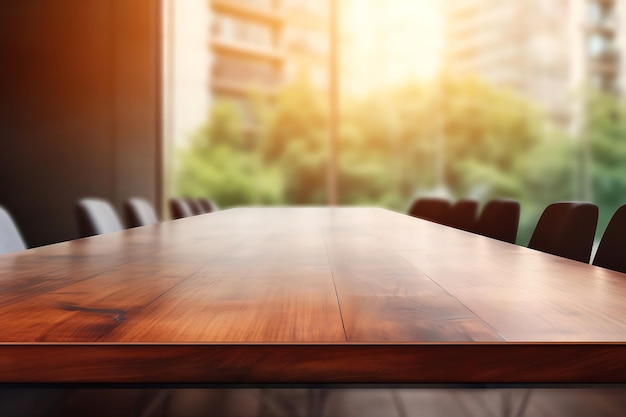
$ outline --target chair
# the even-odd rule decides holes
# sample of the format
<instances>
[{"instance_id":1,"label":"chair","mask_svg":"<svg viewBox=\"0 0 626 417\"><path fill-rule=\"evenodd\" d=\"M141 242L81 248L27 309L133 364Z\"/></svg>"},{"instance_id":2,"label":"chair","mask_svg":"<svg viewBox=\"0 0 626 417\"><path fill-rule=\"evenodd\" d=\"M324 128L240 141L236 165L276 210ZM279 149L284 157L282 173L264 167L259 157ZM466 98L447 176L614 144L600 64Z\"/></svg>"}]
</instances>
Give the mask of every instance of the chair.
<instances>
[{"instance_id":1,"label":"chair","mask_svg":"<svg viewBox=\"0 0 626 417\"><path fill-rule=\"evenodd\" d=\"M535 228L528 245L529 248L582 262L588 263L590 259L598 217L598 207L592 203L580 202L559 202L550 205L544 210Z\"/></svg>"},{"instance_id":2,"label":"chair","mask_svg":"<svg viewBox=\"0 0 626 417\"><path fill-rule=\"evenodd\" d=\"M128 199L125 203L124 210L128 228L130 228L150 225L158 223L158 218L152 205L146 200L142 198L135 198L137 197Z\"/></svg>"},{"instance_id":3,"label":"chair","mask_svg":"<svg viewBox=\"0 0 626 417\"><path fill-rule=\"evenodd\" d=\"M463 199L456 202L452 207L446 219L445 223L450 226L459 229L467 231L474 231L476 227L478 208L478 202L475 200L467 199Z\"/></svg>"},{"instance_id":4,"label":"chair","mask_svg":"<svg viewBox=\"0 0 626 417\"><path fill-rule=\"evenodd\" d=\"M79 232L81 237L85 237L120 231L124 229L117 214L109 202L101 199L93 198L83 198L77 203L76 208Z\"/></svg>"},{"instance_id":5,"label":"chair","mask_svg":"<svg viewBox=\"0 0 626 417\"><path fill-rule=\"evenodd\" d=\"M613 215L604 233L597 249L593 264L594 265L624 273L626 273L626 205L622 205Z\"/></svg>"},{"instance_id":6,"label":"chair","mask_svg":"<svg viewBox=\"0 0 626 417\"><path fill-rule=\"evenodd\" d=\"M170 201L170 207L171 215L173 219L179 219L193 216L192 210L184 199L180 198L171 198Z\"/></svg>"},{"instance_id":7,"label":"chair","mask_svg":"<svg viewBox=\"0 0 626 417\"><path fill-rule=\"evenodd\" d=\"M518 201L507 199L496 199L488 202L483 209L476 226L476 233L492 238L511 243L515 243L516 239L520 213L520 206Z\"/></svg>"},{"instance_id":8,"label":"chair","mask_svg":"<svg viewBox=\"0 0 626 417\"><path fill-rule=\"evenodd\" d=\"M192 215L196 215L203 214L204 212L202 207L201 206L195 199L191 198L186 198L183 200L185 200L192 214Z\"/></svg>"},{"instance_id":9,"label":"chair","mask_svg":"<svg viewBox=\"0 0 626 417\"><path fill-rule=\"evenodd\" d=\"M18 229L9 213L0 205L0 254L4 254L28 249Z\"/></svg>"},{"instance_id":10,"label":"chair","mask_svg":"<svg viewBox=\"0 0 626 417\"><path fill-rule=\"evenodd\" d=\"M427 197L423 198L420 198L413 202L409 210L409 215L419 218L439 223L444 223L446 218L447 218L451 208L451 203L448 199L433 197Z\"/></svg>"},{"instance_id":11,"label":"chair","mask_svg":"<svg viewBox=\"0 0 626 417\"><path fill-rule=\"evenodd\" d=\"M203 211L203 213L211 213L219 210L219 208L216 203L212 200L208 198L199 198L197 201L198 205L199 204Z\"/></svg>"}]
</instances>

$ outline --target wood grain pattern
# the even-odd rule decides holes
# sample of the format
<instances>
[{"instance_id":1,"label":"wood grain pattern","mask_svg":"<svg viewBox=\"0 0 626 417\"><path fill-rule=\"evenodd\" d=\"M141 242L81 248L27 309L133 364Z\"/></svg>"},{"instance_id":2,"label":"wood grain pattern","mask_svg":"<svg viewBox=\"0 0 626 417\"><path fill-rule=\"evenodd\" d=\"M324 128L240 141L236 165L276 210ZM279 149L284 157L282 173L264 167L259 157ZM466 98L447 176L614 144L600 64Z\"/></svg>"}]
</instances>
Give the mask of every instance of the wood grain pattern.
<instances>
[{"instance_id":1,"label":"wood grain pattern","mask_svg":"<svg viewBox=\"0 0 626 417\"><path fill-rule=\"evenodd\" d=\"M431 382L626 382L626 320L626 280L623 274L542 253L385 210L372 208L254 208L228 210L22 252L0 256L0 382L195 382L244 383Z\"/></svg>"}]
</instances>

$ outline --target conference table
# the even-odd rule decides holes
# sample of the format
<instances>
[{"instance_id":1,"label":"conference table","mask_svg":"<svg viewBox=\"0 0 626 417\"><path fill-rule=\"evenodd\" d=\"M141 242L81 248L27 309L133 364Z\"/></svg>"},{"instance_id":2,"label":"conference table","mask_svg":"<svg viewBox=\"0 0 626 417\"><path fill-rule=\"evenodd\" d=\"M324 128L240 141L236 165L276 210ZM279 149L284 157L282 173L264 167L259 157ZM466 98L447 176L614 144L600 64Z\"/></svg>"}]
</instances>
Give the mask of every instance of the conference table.
<instances>
[{"instance_id":1,"label":"conference table","mask_svg":"<svg viewBox=\"0 0 626 417\"><path fill-rule=\"evenodd\" d=\"M237 208L28 250L0 256L0 383L330 384L375 383L569 383L626 382L626 278L623 274L525 248L379 208L359 207L293 207L285 208Z\"/></svg>"}]
</instances>

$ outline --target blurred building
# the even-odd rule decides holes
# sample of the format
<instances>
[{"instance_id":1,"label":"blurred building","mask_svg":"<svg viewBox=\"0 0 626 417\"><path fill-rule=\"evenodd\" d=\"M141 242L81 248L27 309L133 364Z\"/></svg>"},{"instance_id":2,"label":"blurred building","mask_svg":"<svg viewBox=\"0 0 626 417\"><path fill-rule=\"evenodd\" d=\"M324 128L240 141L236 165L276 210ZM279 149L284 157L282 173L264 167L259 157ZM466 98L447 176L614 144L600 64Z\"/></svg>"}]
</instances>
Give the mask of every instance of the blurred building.
<instances>
[{"instance_id":1,"label":"blurred building","mask_svg":"<svg viewBox=\"0 0 626 417\"><path fill-rule=\"evenodd\" d=\"M615 93L623 89L626 81L626 73L619 64L626 52L626 5L624 1L610 0L520 0L510 1L488 0L449 0L446 7L447 27L446 65L453 74L477 76L495 85L507 87L524 95L543 108L549 116L565 125L577 124L580 111L576 111L575 98L585 85L592 85L605 91Z\"/></svg>"},{"instance_id":2,"label":"blurred building","mask_svg":"<svg viewBox=\"0 0 626 417\"><path fill-rule=\"evenodd\" d=\"M225 100L234 103L244 122L248 133L255 133L255 123L251 104L252 90L271 99L278 88L298 74L300 68L304 68L315 88L326 89L328 82L328 0L163 0L163 52L162 56L163 84L162 116L165 190L165 195L172 195L174 184L170 182L176 169L173 156L177 148L186 144L193 135L207 121L212 103Z\"/></svg>"},{"instance_id":3,"label":"blurred building","mask_svg":"<svg viewBox=\"0 0 626 417\"><path fill-rule=\"evenodd\" d=\"M569 53L569 15L572 11L568 0L519 0L511 1L489 0L449 0L446 9L447 20L446 35L447 40L446 64L452 74L460 76L477 76L497 86L507 87L524 95L544 108L547 113L558 121L567 121L569 113L569 99L571 91Z\"/></svg>"},{"instance_id":4,"label":"blurred building","mask_svg":"<svg viewBox=\"0 0 626 417\"><path fill-rule=\"evenodd\" d=\"M626 86L626 71L624 67L624 60L626 53L626 5L624 1L612 0L577 0L579 11L577 20L582 28L582 45L580 49L584 52L579 56L580 76L588 81L593 86L608 92L619 93L624 91Z\"/></svg>"},{"instance_id":5,"label":"blurred building","mask_svg":"<svg viewBox=\"0 0 626 417\"><path fill-rule=\"evenodd\" d=\"M286 22L283 30L281 46L286 56L284 72L284 80L290 80L297 76L300 71L305 71L313 86L321 90L327 90L329 79L329 0L282 0L282 7Z\"/></svg>"},{"instance_id":6,"label":"blurred building","mask_svg":"<svg viewBox=\"0 0 626 417\"><path fill-rule=\"evenodd\" d=\"M315 85L322 88L327 85L328 59L328 1L315 0L209 0L211 16L210 47L211 56L210 89L212 100L226 100L236 103L249 127L253 127L254 122L250 113L249 103L251 90L265 95L272 96L280 86L293 77L303 67Z\"/></svg>"},{"instance_id":7,"label":"blurred building","mask_svg":"<svg viewBox=\"0 0 626 417\"><path fill-rule=\"evenodd\" d=\"M240 98L245 96L253 86L257 86L267 93L276 89L282 78L285 57L280 48L280 40L283 28L284 18L275 0L210 0L212 19L210 38L210 49L212 60L210 90L214 98Z\"/></svg>"}]
</instances>

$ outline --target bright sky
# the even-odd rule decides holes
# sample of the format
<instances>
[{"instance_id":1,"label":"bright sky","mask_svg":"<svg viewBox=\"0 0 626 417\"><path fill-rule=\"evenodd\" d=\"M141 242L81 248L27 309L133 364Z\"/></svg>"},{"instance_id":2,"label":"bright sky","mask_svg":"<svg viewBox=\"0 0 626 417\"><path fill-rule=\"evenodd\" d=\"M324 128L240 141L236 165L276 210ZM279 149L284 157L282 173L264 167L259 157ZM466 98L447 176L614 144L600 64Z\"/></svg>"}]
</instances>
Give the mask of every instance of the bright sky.
<instances>
[{"instance_id":1,"label":"bright sky","mask_svg":"<svg viewBox=\"0 0 626 417\"><path fill-rule=\"evenodd\" d=\"M363 92L380 87L394 85L410 79L428 79L435 75L441 64L444 44L442 0L342 0L341 4L340 19L343 41L341 46L342 78L344 88L353 93Z\"/></svg>"}]
</instances>

